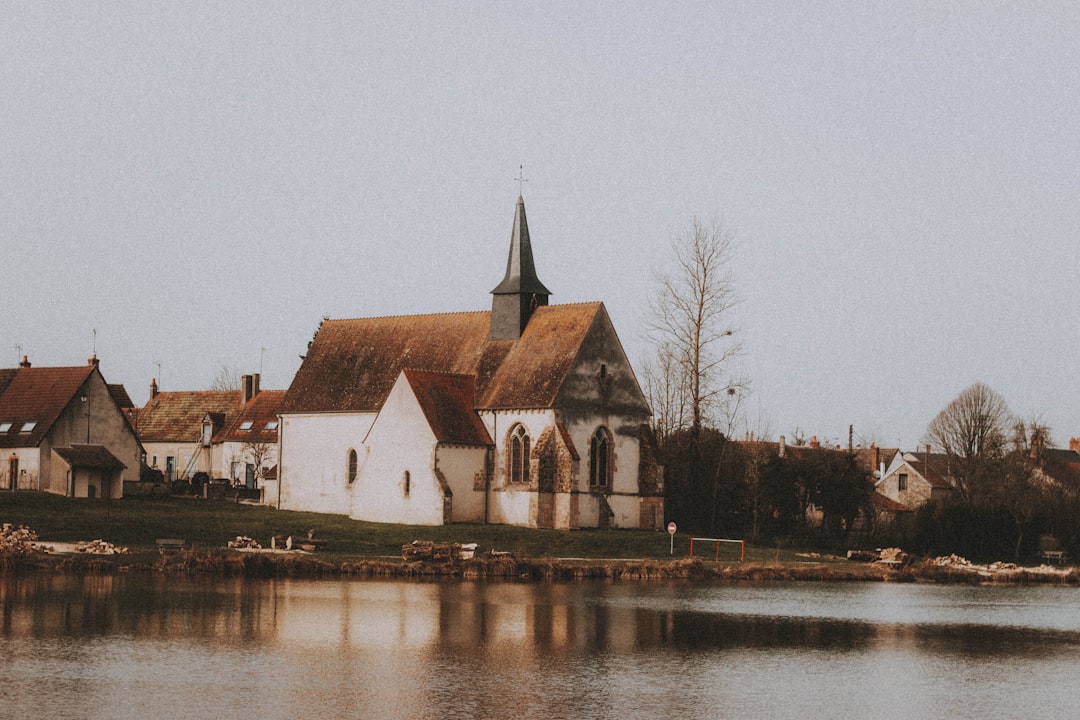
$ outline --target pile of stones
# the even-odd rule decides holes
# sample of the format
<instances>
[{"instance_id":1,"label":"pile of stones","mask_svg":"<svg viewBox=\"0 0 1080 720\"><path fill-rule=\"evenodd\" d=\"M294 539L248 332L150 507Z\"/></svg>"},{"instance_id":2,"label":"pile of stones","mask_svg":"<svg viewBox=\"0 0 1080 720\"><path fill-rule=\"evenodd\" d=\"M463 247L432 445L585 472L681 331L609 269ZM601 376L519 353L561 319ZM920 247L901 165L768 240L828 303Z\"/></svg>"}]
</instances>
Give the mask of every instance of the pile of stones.
<instances>
[{"instance_id":1,"label":"pile of stones","mask_svg":"<svg viewBox=\"0 0 1080 720\"><path fill-rule=\"evenodd\" d=\"M255 540L246 536L238 536L233 540L228 541L228 548L235 549L261 549L261 545Z\"/></svg>"},{"instance_id":2,"label":"pile of stones","mask_svg":"<svg viewBox=\"0 0 1080 720\"><path fill-rule=\"evenodd\" d=\"M100 539L76 544L75 549L77 553L101 555L128 554L128 548L116 545L106 541Z\"/></svg>"},{"instance_id":3,"label":"pile of stones","mask_svg":"<svg viewBox=\"0 0 1080 720\"><path fill-rule=\"evenodd\" d=\"M34 550L39 537L35 531L23 525L15 525L11 523L4 523L0 528L0 554L21 554L28 553Z\"/></svg>"}]
</instances>

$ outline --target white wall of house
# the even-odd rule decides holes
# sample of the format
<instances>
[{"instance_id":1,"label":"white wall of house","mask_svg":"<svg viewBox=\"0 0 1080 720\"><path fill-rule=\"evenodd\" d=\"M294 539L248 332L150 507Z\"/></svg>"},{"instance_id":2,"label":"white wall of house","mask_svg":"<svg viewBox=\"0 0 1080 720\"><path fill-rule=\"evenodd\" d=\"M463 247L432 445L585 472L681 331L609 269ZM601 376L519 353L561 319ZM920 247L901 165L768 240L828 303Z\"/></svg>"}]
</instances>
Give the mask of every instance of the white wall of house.
<instances>
[{"instance_id":1,"label":"white wall of house","mask_svg":"<svg viewBox=\"0 0 1080 720\"><path fill-rule=\"evenodd\" d=\"M447 445L441 444L436 449L435 466L443 475L452 492L452 522L483 522L485 510L484 500L487 448L482 446Z\"/></svg>"},{"instance_id":2,"label":"white wall of house","mask_svg":"<svg viewBox=\"0 0 1080 720\"><path fill-rule=\"evenodd\" d=\"M524 526L534 525L537 498L533 483L510 483L507 456L510 433L517 424L524 425L529 435L531 448L535 448L537 441L546 429L555 425L555 413L550 410L503 411L485 412L479 414L495 444L494 470L488 501L488 522ZM533 463L533 475L535 475L535 463Z\"/></svg>"},{"instance_id":3,"label":"white wall of house","mask_svg":"<svg viewBox=\"0 0 1080 720\"><path fill-rule=\"evenodd\" d=\"M15 489L24 490L42 490L47 488L42 486L40 472L40 450L34 446L4 450L0 463L0 488L7 490L12 489L10 476L11 458L17 459L17 468L15 480Z\"/></svg>"},{"instance_id":4,"label":"white wall of house","mask_svg":"<svg viewBox=\"0 0 1080 720\"><path fill-rule=\"evenodd\" d=\"M361 466L365 460L361 444L375 418L375 414L355 413L327 414L295 414L283 415L279 429L279 473L280 493L265 493L264 502L285 509L341 514L350 514L352 492L346 479L349 449L356 449Z\"/></svg>"},{"instance_id":5,"label":"white wall of house","mask_svg":"<svg viewBox=\"0 0 1080 720\"><path fill-rule=\"evenodd\" d=\"M594 490L589 483L591 440L598 428L605 427L613 440L612 459L612 484L610 492L605 493L610 507L615 514L611 521L611 527L636 528L640 525L640 500L638 479L640 455L640 428L638 424L624 423L622 418L596 416L586 418L566 428L580 456L579 471L575 487L581 492L590 493ZM582 501L579 509L581 527L594 527L599 523L600 503L594 496Z\"/></svg>"},{"instance_id":6,"label":"white wall of house","mask_svg":"<svg viewBox=\"0 0 1080 720\"><path fill-rule=\"evenodd\" d=\"M254 464L253 450L249 444L238 442L226 442L215 445L215 463L214 478L226 478L243 484L246 477L246 464ZM269 445L260 465L264 471L272 468L277 462L277 444ZM238 463L235 476L233 467L234 463ZM258 484L262 487L263 481L259 479Z\"/></svg>"},{"instance_id":7,"label":"white wall of house","mask_svg":"<svg viewBox=\"0 0 1080 720\"><path fill-rule=\"evenodd\" d=\"M878 484L875 488L877 492L910 508L918 508L930 500L932 496L932 487L924 478L906 463L899 463L894 466ZM906 489L900 489L901 476L906 476Z\"/></svg>"},{"instance_id":8,"label":"white wall of house","mask_svg":"<svg viewBox=\"0 0 1080 720\"><path fill-rule=\"evenodd\" d=\"M435 473L435 437L404 375L397 380L372 426L364 447L364 458L359 475L352 488L351 518L362 520L419 525L440 525L444 523L444 504L446 495Z\"/></svg>"}]
</instances>

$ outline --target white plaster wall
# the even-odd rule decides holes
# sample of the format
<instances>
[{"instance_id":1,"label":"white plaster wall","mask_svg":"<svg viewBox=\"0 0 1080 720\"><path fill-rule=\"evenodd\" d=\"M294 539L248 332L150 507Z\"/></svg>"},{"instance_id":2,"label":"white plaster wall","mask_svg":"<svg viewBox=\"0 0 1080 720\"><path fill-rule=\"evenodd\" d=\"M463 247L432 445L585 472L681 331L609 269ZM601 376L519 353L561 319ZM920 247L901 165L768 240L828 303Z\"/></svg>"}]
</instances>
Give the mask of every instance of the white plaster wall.
<instances>
[{"instance_id":1,"label":"white plaster wall","mask_svg":"<svg viewBox=\"0 0 1080 720\"><path fill-rule=\"evenodd\" d=\"M443 474L453 493L452 522L484 522L484 501L483 480L487 450L482 447L440 445L436 451L436 466ZM477 473L481 477L478 484Z\"/></svg>"},{"instance_id":2,"label":"white plaster wall","mask_svg":"<svg viewBox=\"0 0 1080 720\"><path fill-rule=\"evenodd\" d=\"M489 522L525 526L533 525L532 510L536 500L536 493L531 488L531 484L512 485L507 482L506 453L508 433L519 421L528 431L532 449L545 429L555 425L555 413L550 410L535 410L533 411L485 412L480 414L490 435L496 443L495 463L488 513Z\"/></svg>"},{"instance_id":3,"label":"white plaster wall","mask_svg":"<svg viewBox=\"0 0 1080 720\"><path fill-rule=\"evenodd\" d=\"M218 445L215 449L215 463L214 478L231 478L231 466L234 461L240 463L239 476L237 480L242 484L246 477L246 464L253 461L250 452L245 451L245 444L238 442L226 442ZM272 444L263 459L262 465L263 469L271 469L277 462L277 444ZM262 486L265 481L260 480L258 485Z\"/></svg>"},{"instance_id":4,"label":"white plaster wall","mask_svg":"<svg viewBox=\"0 0 1080 720\"><path fill-rule=\"evenodd\" d=\"M16 488L25 489L44 490L63 494L63 487L58 490L54 489L47 484L42 485L40 475L40 450L35 447L26 447L0 451L0 471L6 479L9 472L9 460L14 455L18 460L18 475L23 479L16 478ZM10 477L4 484L4 488L9 488Z\"/></svg>"},{"instance_id":5,"label":"white plaster wall","mask_svg":"<svg viewBox=\"0 0 1080 720\"><path fill-rule=\"evenodd\" d=\"M342 514L349 514L352 496L355 491L347 485L346 478L349 448L356 448L361 466L365 462L361 444L374 419L374 414L353 414L324 414L284 415L279 430L279 469L280 497L266 496L265 503L287 509Z\"/></svg>"},{"instance_id":6,"label":"white plaster wall","mask_svg":"<svg viewBox=\"0 0 1080 720\"><path fill-rule=\"evenodd\" d=\"M435 438L417 401L404 377L400 375L372 426L364 447L365 455L353 492L351 517L361 520L419 525L443 525L443 492L434 472ZM409 472L409 492L405 493L405 472Z\"/></svg>"}]
</instances>

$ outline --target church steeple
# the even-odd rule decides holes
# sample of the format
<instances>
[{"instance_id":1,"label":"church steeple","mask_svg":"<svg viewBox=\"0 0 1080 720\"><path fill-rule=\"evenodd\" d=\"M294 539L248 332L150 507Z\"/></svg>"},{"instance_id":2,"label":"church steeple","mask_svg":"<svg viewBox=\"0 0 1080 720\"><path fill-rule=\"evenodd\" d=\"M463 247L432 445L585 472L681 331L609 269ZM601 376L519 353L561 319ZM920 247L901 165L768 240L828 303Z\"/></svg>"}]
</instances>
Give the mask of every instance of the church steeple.
<instances>
[{"instance_id":1,"label":"church steeple","mask_svg":"<svg viewBox=\"0 0 1080 720\"><path fill-rule=\"evenodd\" d=\"M489 337L493 340L515 339L519 338L535 308L547 305L550 292L540 281L536 274L527 224L523 198L519 195L516 208L506 272L502 281L492 292L493 296L492 311Z\"/></svg>"}]
</instances>

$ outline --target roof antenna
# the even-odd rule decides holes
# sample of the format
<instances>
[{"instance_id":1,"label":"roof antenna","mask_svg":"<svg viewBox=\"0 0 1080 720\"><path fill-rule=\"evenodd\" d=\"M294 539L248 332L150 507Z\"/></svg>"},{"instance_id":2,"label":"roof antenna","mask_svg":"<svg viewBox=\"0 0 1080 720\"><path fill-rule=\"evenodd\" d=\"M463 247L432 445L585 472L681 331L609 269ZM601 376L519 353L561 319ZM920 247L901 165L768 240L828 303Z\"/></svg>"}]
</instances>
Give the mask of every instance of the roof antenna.
<instances>
[{"instance_id":1,"label":"roof antenna","mask_svg":"<svg viewBox=\"0 0 1080 720\"><path fill-rule=\"evenodd\" d=\"M524 177L523 170L523 164L519 164L519 177L514 178L519 184L519 196L522 195L523 183L528 181L528 179Z\"/></svg>"}]
</instances>

